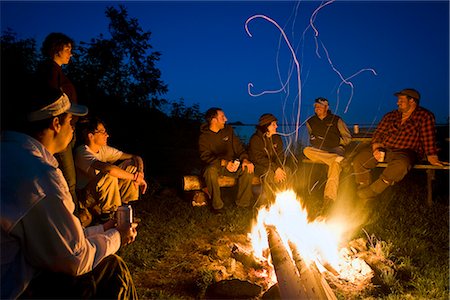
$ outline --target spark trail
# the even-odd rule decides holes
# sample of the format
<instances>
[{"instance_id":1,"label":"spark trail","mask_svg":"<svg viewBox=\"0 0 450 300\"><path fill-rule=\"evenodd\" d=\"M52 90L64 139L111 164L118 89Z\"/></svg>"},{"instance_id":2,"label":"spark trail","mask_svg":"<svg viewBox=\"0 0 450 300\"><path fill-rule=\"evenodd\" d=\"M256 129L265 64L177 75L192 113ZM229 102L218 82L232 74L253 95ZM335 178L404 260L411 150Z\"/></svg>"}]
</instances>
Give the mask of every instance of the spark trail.
<instances>
[{"instance_id":1,"label":"spark trail","mask_svg":"<svg viewBox=\"0 0 450 300\"><path fill-rule=\"evenodd\" d=\"M255 19L260 18L264 19L270 22L279 30L283 37L286 43L289 48L297 70L297 74L298 94L299 103L297 112L295 136L295 140L298 141L298 134L300 118L301 91L300 65L296 56L296 54L292 46L283 29L271 18L264 15L255 15L247 19L245 23L245 29L248 35L252 38L252 35L249 30L248 25L251 21ZM248 88L250 93L250 87L254 87L252 83L249 83ZM278 92L284 89L288 81L287 81ZM263 92L257 95L261 95L265 93L272 93L269 91ZM272 91L273 94L277 91ZM253 94L249 95L257 96Z\"/></svg>"}]
</instances>

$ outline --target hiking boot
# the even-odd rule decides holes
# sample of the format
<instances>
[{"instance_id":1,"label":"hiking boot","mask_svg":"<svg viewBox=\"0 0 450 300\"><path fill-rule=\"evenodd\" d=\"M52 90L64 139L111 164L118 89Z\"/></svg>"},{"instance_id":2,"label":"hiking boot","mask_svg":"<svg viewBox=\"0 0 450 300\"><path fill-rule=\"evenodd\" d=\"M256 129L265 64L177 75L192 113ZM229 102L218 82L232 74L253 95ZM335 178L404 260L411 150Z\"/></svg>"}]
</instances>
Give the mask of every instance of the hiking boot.
<instances>
[{"instance_id":1,"label":"hiking boot","mask_svg":"<svg viewBox=\"0 0 450 300\"><path fill-rule=\"evenodd\" d=\"M389 185L390 184L386 182L382 179L380 178L374 182L369 186L365 187L362 188L357 191L357 196L362 199L372 199L376 197L384 191Z\"/></svg>"}]
</instances>

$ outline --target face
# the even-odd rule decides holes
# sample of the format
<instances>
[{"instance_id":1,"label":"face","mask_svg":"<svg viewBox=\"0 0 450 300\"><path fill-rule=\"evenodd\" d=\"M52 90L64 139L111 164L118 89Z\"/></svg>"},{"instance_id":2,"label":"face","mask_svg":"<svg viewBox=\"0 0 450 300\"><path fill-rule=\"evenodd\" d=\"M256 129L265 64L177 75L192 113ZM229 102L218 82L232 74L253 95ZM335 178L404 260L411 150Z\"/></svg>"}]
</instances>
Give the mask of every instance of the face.
<instances>
[{"instance_id":1,"label":"face","mask_svg":"<svg viewBox=\"0 0 450 300\"><path fill-rule=\"evenodd\" d=\"M91 137L91 142L99 146L103 146L107 145L107 140L109 136L103 124L100 123L97 127L97 129L93 132L95 133L90 133Z\"/></svg>"},{"instance_id":2,"label":"face","mask_svg":"<svg viewBox=\"0 0 450 300\"><path fill-rule=\"evenodd\" d=\"M64 64L68 64L72 55L72 47L69 43L68 45L65 45L62 50L55 55L54 60L54 61L60 65Z\"/></svg>"},{"instance_id":3,"label":"face","mask_svg":"<svg viewBox=\"0 0 450 300\"><path fill-rule=\"evenodd\" d=\"M316 115L320 118L322 118L326 116L327 115L328 107L329 106L325 105L319 103L315 103L314 106Z\"/></svg>"},{"instance_id":4,"label":"face","mask_svg":"<svg viewBox=\"0 0 450 300\"><path fill-rule=\"evenodd\" d=\"M57 152L64 150L68 145L71 141L73 136L73 127L71 123L72 123L72 114L68 113L65 119L59 118L60 122L60 129L57 135L57 148L59 148Z\"/></svg>"},{"instance_id":5,"label":"face","mask_svg":"<svg viewBox=\"0 0 450 300\"><path fill-rule=\"evenodd\" d=\"M227 119L223 111L219 111L218 110L217 115L214 119L216 120L216 123L219 129L223 129L224 128L227 121Z\"/></svg>"},{"instance_id":6,"label":"face","mask_svg":"<svg viewBox=\"0 0 450 300\"><path fill-rule=\"evenodd\" d=\"M398 110L403 113L407 112L412 108L415 106L415 101L412 99L404 95L399 95L397 100Z\"/></svg>"},{"instance_id":7,"label":"face","mask_svg":"<svg viewBox=\"0 0 450 300\"><path fill-rule=\"evenodd\" d=\"M277 121L272 121L270 125L267 128L267 135L269 136L273 136L271 135L276 134L276 129L278 128Z\"/></svg>"}]
</instances>

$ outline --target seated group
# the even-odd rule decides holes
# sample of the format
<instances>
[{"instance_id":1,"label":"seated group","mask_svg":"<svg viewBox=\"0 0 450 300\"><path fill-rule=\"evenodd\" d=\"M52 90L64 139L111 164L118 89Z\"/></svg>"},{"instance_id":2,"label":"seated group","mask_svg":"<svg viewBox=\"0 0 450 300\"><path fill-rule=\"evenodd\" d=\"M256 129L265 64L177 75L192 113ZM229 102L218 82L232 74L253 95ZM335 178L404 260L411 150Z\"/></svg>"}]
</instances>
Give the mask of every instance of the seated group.
<instances>
[{"instance_id":1,"label":"seated group","mask_svg":"<svg viewBox=\"0 0 450 300\"><path fill-rule=\"evenodd\" d=\"M342 118L330 112L328 99L318 98L314 101L315 115L309 118L306 123L311 144L303 150L304 155L312 161L324 163L328 166L327 180L324 191L324 208L332 205L337 199L340 173L344 166L352 166L357 188L357 195L360 199L367 200L375 198L387 188L402 180L416 162L426 158L430 164L441 166L445 163L438 160L435 131L435 119L433 113L419 106L420 94L416 90L408 88L395 93L398 108L386 114L376 128L370 143L360 145L355 153L350 156L344 153L352 138L349 130ZM286 166L285 149L281 138L277 131L277 118L268 112L260 117L255 132L250 139L247 151L231 126L225 124L227 119L222 108L212 107L205 114L205 122L202 126L199 141L200 157L205 166L203 174L214 212L220 212L224 205L217 177L223 175L238 178L238 186L236 205L242 207L250 206L253 198L252 185L253 176L260 177L263 184L264 205L274 199L275 191L286 187L291 172ZM378 162L386 162L387 166L377 180L371 181L371 170L376 167Z\"/></svg>"}]
</instances>

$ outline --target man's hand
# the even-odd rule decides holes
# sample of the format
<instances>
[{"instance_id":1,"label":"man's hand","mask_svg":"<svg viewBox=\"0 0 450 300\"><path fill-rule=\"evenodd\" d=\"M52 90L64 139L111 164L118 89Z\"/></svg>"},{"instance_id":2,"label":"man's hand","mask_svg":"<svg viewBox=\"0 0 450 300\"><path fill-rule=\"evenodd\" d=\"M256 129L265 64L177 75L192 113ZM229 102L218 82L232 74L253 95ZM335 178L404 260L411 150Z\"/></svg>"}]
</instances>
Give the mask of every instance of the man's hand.
<instances>
[{"instance_id":1,"label":"man's hand","mask_svg":"<svg viewBox=\"0 0 450 300\"><path fill-rule=\"evenodd\" d=\"M283 169L279 168L277 168L275 172L275 174L274 178L276 183L278 183L282 182L286 180L286 173Z\"/></svg>"},{"instance_id":2,"label":"man's hand","mask_svg":"<svg viewBox=\"0 0 450 300\"><path fill-rule=\"evenodd\" d=\"M228 161L226 165L226 169L231 173L233 173L237 171L239 167L239 162L236 162L232 160L230 161Z\"/></svg>"},{"instance_id":3,"label":"man's hand","mask_svg":"<svg viewBox=\"0 0 450 300\"><path fill-rule=\"evenodd\" d=\"M384 160L383 154L382 153L379 149L375 149L373 152L373 155L376 160L380 162Z\"/></svg>"},{"instance_id":4,"label":"man's hand","mask_svg":"<svg viewBox=\"0 0 450 300\"><path fill-rule=\"evenodd\" d=\"M135 241L137 235L137 231L136 228L138 225L138 223L132 223L131 226L127 224L123 224L119 226L116 226L116 228L119 232L121 237L121 243L122 245L126 245L130 244Z\"/></svg>"},{"instance_id":5,"label":"man's hand","mask_svg":"<svg viewBox=\"0 0 450 300\"><path fill-rule=\"evenodd\" d=\"M245 167L247 167L247 172L251 174L254 173L254 167L253 163L246 159L244 159L242 163L242 170L245 171Z\"/></svg>"},{"instance_id":6,"label":"man's hand","mask_svg":"<svg viewBox=\"0 0 450 300\"><path fill-rule=\"evenodd\" d=\"M449 163L447 162L443 162L439 160L437 155L430 155L426 157L428 158L427 159L431 165L440 166L449 165Z\"/></svg>"},{"instance_id":7,"label":"man's hand","mask_svg":"<svg viewBox=\"0 0 450 300\"><path fill-rule=\"evenodd\" d=\"M140 187L142 194L145 194L147 188L147 184L144 178L144 173L142 172L137 172L135 173L135 177L134 184L138 187Z\"/></svg>"}]
</instances>

